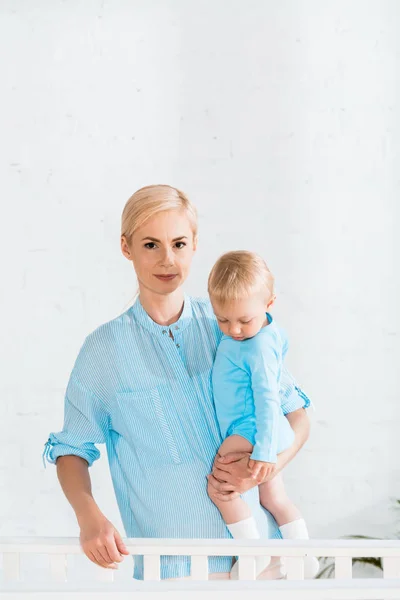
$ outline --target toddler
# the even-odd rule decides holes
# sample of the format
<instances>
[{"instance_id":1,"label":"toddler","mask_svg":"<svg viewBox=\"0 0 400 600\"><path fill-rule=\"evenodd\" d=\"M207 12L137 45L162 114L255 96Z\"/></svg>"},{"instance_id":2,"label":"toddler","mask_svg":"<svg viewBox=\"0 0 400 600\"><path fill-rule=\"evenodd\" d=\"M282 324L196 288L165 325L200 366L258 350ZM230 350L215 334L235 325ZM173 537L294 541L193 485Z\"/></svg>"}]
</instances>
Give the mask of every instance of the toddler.
<instances>
[{"instance_id":1,"label":"toddler","mask_svg":"<svg viewBox=\"0 0 400 600\"><path fill-rule=\"evenodd\" d=\"M213 369L212 379L216 411L221 433L224 440L219 450L221 456L231 452L251 452L248 466L254 477L259 476L263 482L259 486L260 502L275 518L284 539L309 539L306 524L299 510L286 494L282 477L276 470L277 455L293 444L294 434L285 415L294 406L299 407L299 395L304 407L311 405L309 399L297 386L293 378L283 365L288 346L288 339L269 313L275 299L273 277L263 259L254 253L243 251L225 253L213 267L208 280L208 289L214 312L223 335L217 353ZM241 497L228 501L222 501L215 496L215 491L210 484L207 490L211 499L219 510L233 538L256 539L260 537L256 523L246 502ZM313 557L305 557L305 577L314 577L318 571L318 560ZM266 557L256 557L256 575L260 574L269 564L270 559Z\"/></svg>"}]
</instances>

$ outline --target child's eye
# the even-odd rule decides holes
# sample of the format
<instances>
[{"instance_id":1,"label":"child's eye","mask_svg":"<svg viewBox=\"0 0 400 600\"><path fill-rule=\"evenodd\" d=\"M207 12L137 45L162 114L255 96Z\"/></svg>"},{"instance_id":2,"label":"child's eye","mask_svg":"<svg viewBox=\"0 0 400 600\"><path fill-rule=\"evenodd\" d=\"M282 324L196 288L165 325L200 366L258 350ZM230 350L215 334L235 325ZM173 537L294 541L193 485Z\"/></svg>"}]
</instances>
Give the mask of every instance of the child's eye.
<instances>
[{"instance_id":1,"label":"child's eye","mask_svg":"<svg viewBox=\"0 0 400 600\"><path fill-rule=\"evenodd\" d=\"M217 318L217 320L218 322L223 324L228 322L226 321L228 320L222 320L224 319Z\"/></svg>"},{"instance_id":2,"label":"child's eye","mask_svg":"<svg viewBox=\"0 0 400 600\"><path fill-rule=\"evenodd\" d=\"M240 321L241 324L247 324L251 322L253 320L251 319L250 319L246 321Z\"/></svg>"},{"instance_id":3,"label":"child's eye","mask_svg":"<svg viewBox=\"0 0 400 600\"><path fill-rule=\"evenodd\" d=\"M152 249L156 248L156 244L153 242L149 242L144 245L145 248Z\"/></svg>"}]
</instances>

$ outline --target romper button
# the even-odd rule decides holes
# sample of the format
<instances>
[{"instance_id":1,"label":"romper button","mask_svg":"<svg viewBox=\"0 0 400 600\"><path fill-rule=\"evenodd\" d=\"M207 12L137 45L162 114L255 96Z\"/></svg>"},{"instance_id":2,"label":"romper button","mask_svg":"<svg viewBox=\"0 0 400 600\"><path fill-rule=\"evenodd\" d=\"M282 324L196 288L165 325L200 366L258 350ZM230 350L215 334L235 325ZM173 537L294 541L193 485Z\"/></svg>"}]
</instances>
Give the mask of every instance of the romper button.
<instances>
[{"instance_id":1,"label":"romper button","mask_svg":"<svg viewBox=\"0 0 400 600\"><path fill-rule=\"evenodd\" d=\"M175 326L175 330L179 330L179 327L177 326Z\"/></svg>"},{"instance_id":2,"label":"romper button","mask_svg":"<svg viewBox=\"0 0 400 600\"><path fill-rule=\"evenodd\" d=\"M177 348L180 348L180 345L178 344L176 344Z\"/></svg>"},{"instance_id":3,"label":"romper button","mask_svg":"<svg viewBox=\"0 0 400 600\"><path fill-rule=\"evenodd\" d=\"M162 333L165 334L167 333L167 330L164 329L163 331L162 329Z\"/></svg>"}]
</instances>

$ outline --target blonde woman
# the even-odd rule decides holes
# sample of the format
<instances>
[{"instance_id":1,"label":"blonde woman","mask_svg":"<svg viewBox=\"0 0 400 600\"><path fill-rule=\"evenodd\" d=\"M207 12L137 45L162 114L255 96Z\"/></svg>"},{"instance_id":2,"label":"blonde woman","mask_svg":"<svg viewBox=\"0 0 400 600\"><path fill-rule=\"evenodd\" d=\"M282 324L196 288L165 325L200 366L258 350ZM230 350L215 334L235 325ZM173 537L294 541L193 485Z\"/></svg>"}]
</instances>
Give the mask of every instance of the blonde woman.
<instances>
[{"instance_id":1,"label":"blonde woman","mask_svg":"<svg viewBox=\"0 0 400 600\"><path fill-rule=\"evenodd\" d=\"M229 538L229 533L219 512L207 495L207 476L214 470L208 481L219 497L229 501L243 493L263 537L281 537L271 516L259 505L258 480L253 478L248 468L248 453L237 453L220 460L216 453L222 441L214 409L211 381L211 370L221 335L209 301L185 296L183 289L197 245L197 212L184 193L168 185L154 185L138 190L127 202L122 215L121 248L123 254L133 265L139 283L139 294L133 306L117 318L99 327L86 338L76 360L66 389L64 426L62 432L50 434L44 454L49 462L56 463L60 484L77 517L83 550L90 560L105 568L115 568L128 552L119 533L102 512L93 497L88 469L100 454L95 444L105 444L114 488L127 537L172 538ZM310 424L300 400L287 417L295 433L293 445L278 457L277 472L292 458L307 439ZM161 578L180 578L190 576L190 558L185 556L162 556L161 561ZM210 578L229 577L231 557L209 557ZM134 578L143 579L143 557L135 557Z\"/></svg>"}]
</instances>

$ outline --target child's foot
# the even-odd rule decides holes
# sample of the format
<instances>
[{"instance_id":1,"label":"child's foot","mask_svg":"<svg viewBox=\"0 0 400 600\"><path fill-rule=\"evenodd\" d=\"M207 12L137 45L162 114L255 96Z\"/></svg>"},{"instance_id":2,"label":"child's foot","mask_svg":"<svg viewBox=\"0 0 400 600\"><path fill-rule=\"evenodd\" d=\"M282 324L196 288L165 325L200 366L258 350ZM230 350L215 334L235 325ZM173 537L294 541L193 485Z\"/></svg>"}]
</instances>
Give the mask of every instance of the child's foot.
<instances>
[{"instance_id":1,"label":"child's foot","mask_svg":"<svg viewBox=\"0 0 400 600\"><path fill-rule=\"evenodd\" d=\"M284 567L284 561L279 557L273 557L268 567L262 572L258 578L260 580L278 580L286 578L286 573Z\"/></svg>"},{"instance_id":2,"label":"child's foot","mask_svg":"<svg viewBox=\"0 0 400 600\"><path fill-rule=\"evenodd\" d=\"M305 556L304 559L304 579L313 579L318 574L320 566L317 558L312 556ZM283 565L282 570L285 575L287 575L287 570L284 563Z\"/></svg>"},{"instance_id":3,"label":"child's foot","mask_svg":"<svg viewBox=\"0 0 400 600\"><path fill-rule=\"evenodd\" d=\"M304 559L304 578L307 579L312 579L316 576L319 571L320 566L317 558L312 556L306 556Z\"/></svg>"},{"instance_id":4,"label":"child's foot","mask_svg":"<svg viewBox=\"0 0 400 600\"><path fill-rule=\"evenodd\" d=\"M255 561L256 563L256 578L269 566L271 559L268 557L256 557ZM239 565L240 557L235 563L232 568L230 572L230 579L235 579L236 581L239 577Z\"/></svg>"}]
</instances>

